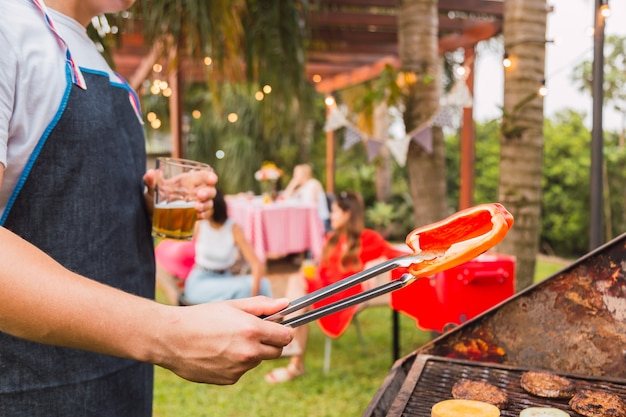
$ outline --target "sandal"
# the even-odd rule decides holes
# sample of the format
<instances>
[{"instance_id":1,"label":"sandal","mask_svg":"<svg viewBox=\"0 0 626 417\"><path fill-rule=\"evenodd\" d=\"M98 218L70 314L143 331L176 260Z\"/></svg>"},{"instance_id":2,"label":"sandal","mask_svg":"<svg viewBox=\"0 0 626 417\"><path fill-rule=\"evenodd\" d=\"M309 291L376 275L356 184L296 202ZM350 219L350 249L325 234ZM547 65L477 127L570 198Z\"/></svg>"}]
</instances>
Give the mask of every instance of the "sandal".
<instances>
[{"instance_id":1,"label":"sandal","mask_svg":"<svg viewBox=\"0 0 626 417\"><path fill-rule=\"evenodd\" d=\"M298 342L294 339L289 344L284 347L282 352L281 357L295 356L300 355L302 354L302 350Z\"/></svg>"},{"instance_id":2,"label":"sandal","mask_svg":"<svg viewBox=\"0 0 626 417\"><path fill-rule=\"evenodd\" d=\"M289 364L287 367L283 367L277 368L271 371L265 375L265 380L267 383L274 384L286 382L290 381L304 374L304 370L299 370Z\"/></svg>"}]
</instances>

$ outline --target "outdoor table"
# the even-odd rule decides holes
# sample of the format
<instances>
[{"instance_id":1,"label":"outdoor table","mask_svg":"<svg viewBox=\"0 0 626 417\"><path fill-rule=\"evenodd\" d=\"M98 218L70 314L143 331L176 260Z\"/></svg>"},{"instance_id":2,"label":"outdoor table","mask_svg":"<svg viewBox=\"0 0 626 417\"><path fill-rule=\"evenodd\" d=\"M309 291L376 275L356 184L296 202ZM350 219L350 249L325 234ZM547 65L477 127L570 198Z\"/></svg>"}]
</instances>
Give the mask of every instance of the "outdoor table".
<instances>
[{"instance_id":1,"label":"outdoor table","mask_svg":"<svg viewBox=\"0 0 626 417\"><path fill-rule=\"evenodd\" d=\"M319 259L323 242L324 226L318 216L316 207L296 200L286 199L280 197L273 201L261 196L242 196L227 196L228 216L241 226L246 237L252 245L259 259L264 262L269 258L275 258L284 256L288 254L310 251L315 259Z\"/></svg>"}]
</instances>

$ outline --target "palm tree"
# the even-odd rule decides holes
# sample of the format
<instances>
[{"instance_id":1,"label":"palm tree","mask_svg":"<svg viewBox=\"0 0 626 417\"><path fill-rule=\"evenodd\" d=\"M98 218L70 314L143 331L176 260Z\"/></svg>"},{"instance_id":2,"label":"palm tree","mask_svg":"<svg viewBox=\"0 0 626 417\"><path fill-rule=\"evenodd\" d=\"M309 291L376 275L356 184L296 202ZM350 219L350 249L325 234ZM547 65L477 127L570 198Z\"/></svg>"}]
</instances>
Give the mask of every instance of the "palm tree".
<instances>
[{"instance_id":1,"label":"palm tree","mask_svg":"<svg viewBox=\"0 0 626 417\"><path fill-rule=\"evenodd\" d=\"M150 45L162 45L163 55L169 54L170 70L174 70L181 95L172 105L183 109L188 97L182 98L193 82L205 90L202 103L195 103L211 112L203 112L205 119L195 125L206 132L195 136L195 144L187 148L187 156L208 160L206 150L216 142L211 133L220 132L227 135L236 132L227 148L233 149L233 143L244 140L248 144L255 142L249 152L229 152L228 166L244 167L239 176L251 175L259 167L258 160L294 160L292 147L308 140L307 130L314 113L314 89L305 81L304 60L304 40L306 36L302 22L307 13L306 2L278 2L263 0L190 0L182 1L160 0L148 0L136 3L132 11L142 25L145 42ZM248 91L251 97L242 97L246 114L240 115L240 124L252 119L251 111L264 122L247 130L247 134L242 136L242 129L224 129L224 121L227 115L225 102L233 98L232 91ZM207 56L212 58L212 64L204 80L184 78L183 61L201 62ZM246 105L256 92L261 91L270 86L271 94L263 94L262 106ZM182 120L178 124L179 134L182 138ZM181 119L182 115L177 113L172 120ZM227 142L227 136L220 141ZM203 144L197 141L209 140Z\"/></svg>"},{"instance_id":2,"label":"palm tree","mask_svg":"<svg viewBox=\"0 0 626 417\"><path fill-rule=\"evenodd\" d=\"M545 54L546 14L546 0L506 0L504 4L504 36L505 50L512 62L512 67L505 69L504 84L504 104L500 139L501 143L500 160L499 200L515 216L515 224L504 241L497 247L500 252L516 256L516 286L518 291L533 283L536 255L539 247L541 195L541 184L543 157L543 99L536 93L544 80Z\"/></svg>"},{"instance_id":3,"label":"palm tree","mask_svg":"<svg viewBox=\"0 0 626 417\"><path fill-rule=\"evenodd\" d=\"M403 70L407 75L407 85L404 103L404 120L406 131L410 132L432 117L438 111L442 83L440 78L438 48L438 0L399 0L398 5L398 18L399 52ZM407 156L407 166L409 187L413 202L415 222L416 226L432 223L448 215L448 209L446 196L445 151L443 133L441 127L432 127L432 153L428 153L417 143L410 144Z\"/></svg>"}]
</instances>

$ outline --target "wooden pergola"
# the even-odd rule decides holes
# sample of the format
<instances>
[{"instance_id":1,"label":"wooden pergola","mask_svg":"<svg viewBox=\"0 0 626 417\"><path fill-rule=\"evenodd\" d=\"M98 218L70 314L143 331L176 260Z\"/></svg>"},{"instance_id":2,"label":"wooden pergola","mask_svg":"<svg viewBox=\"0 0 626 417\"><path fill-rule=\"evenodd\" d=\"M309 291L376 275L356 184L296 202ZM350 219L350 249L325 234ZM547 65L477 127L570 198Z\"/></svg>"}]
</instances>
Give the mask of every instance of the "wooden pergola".
<instances>
[{"instance_id":1,"label":"wooden pergola","mask_svg":"<svg viewBox=\"0 0 626 417\"><path fill-rule=\"evenodd\" d=\"M327 94L377 78L388 64L399 68L397 10L397 0L316 0L310 4L311 10L306 19L310 35L306 55L306 78L314 82L318 93ZM439 54L464 49L466 62L470 65L471 76L467 78L469 90L473 93L473 64L474 48L477 43L495 36L501 32L503 17L503 0L439 0ZM159 53L158 46L150 48L145 45L140 30L123 35L123 47L113 53L118 71L136 88L147 78ZM470 206L473 189L474 131L472 108L465 108L463 116L461 135L461 208ZM178 76L170 74L169 83L172 90L171 103L176 103L172 108L172 153L178 156L181 152L180 98L178 92ZM327 142L327 185L328 192L334 192L334 140L330 132ZM178 71L188 71L190 76L201 67L201 63L183 62Z\"/></svg>"}]
</instances>

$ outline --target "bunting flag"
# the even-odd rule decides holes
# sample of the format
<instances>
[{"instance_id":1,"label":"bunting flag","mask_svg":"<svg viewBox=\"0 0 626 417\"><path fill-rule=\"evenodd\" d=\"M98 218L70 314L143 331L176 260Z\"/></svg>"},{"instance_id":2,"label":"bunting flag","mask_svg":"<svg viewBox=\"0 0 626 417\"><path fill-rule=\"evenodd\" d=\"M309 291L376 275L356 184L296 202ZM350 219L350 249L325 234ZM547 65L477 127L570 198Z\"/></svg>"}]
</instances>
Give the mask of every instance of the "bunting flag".
<instances>
[{"instance_id":1,"label":"bunting flag","mask_svg":"<svg viewBox=\"0 0 626 417\"><path fill-rule=\"evenodd\" d=\"M431 126L448 127L454 127L452 116L453 114L453 110L451 106L442 106L439 110L430 121Z\"/></svg>"},{"instance_id":2,"label":"bunting flag","mask_svg":"<svg viewBox=\"0 0 626 417\"><path fill-rule=\"evenodd\" d=\"M378 154L382 148L384 143L373 139L367 141L367 145L368 161L371 163Z\"/></svg>"},{"instance_id":3,"label":"bunting flag","mask_svg":"<svg viewBox=\"0 0 626 417\"><path fill-rule=\"evenodd\" d=\"M325 123L324 130L327 132L333 131L348 125L348 122L343 112L336 107L332 107L330 110Z\"/></svg>"},{"instance_id":4,"label":"bunting flag","mask_svg":"<svg viewBox=\"0 0 626 417\"><path fill-rule=\"evenodd\" d=\"M401 138L373 138L361 131L348 120L346 107L342 108L334 106L329 110L324 128L326 132L334 131L345 127L345 136L342 148L345 152L359 142L365 142L370 163L380 152L383 146L387 146L397 163L403 167L406 163L409 144L413 141L423 148L428 154L432 154L433 148L432 126L455 128L455 119L460 119L460 112L462 108L472 106L473 99L464 79L458 79L451 90L442 101L442 105L431 118Z\"/></svg>"},{"instance_id":5,"label":"bunting flag","mask_svg":"<svg viewBox=\"0 0 626 417\"><path fill-rule=\"evenodd\" d=\"M449 106L467 108L473 106L473 98L468 87L464 78L456 80L456 81L446 97L446 105Z\"/></svg>"},{"instance_id":6,"label":"bunting flag","mask_svg":"<svg viewBox=\"0 0 626 417\"><path fill-rule=\"evenodd\" d=\"M411 140L408 136L400 139L391 139L385 142L387 147L394 158L402 168L406 163L408 147Z\"/></svg>"},{"instance_id":7,"label":"bunting flag","mask_svg":"<svg viewBox=\"0 0 626 417\"><path fill-rule=\"evenodd\" d=\"M346 125L345 132L344 142L342 148L345 152L346 151L356 144L362 141L363 137L360 131L351 125Z\"/></svg>"},{"instance_id":8,"label":"bunting flag","mask_svg":"<svg viewBox=\"0 0 626 417\"><path fill-rule=\"evenodd\" d=\"M433 150L433 144L432 129L430 124L424 124L421 130L416 129L410 139L421 146L428 154L432 154Z\"/></svg>"}]
</instances>

